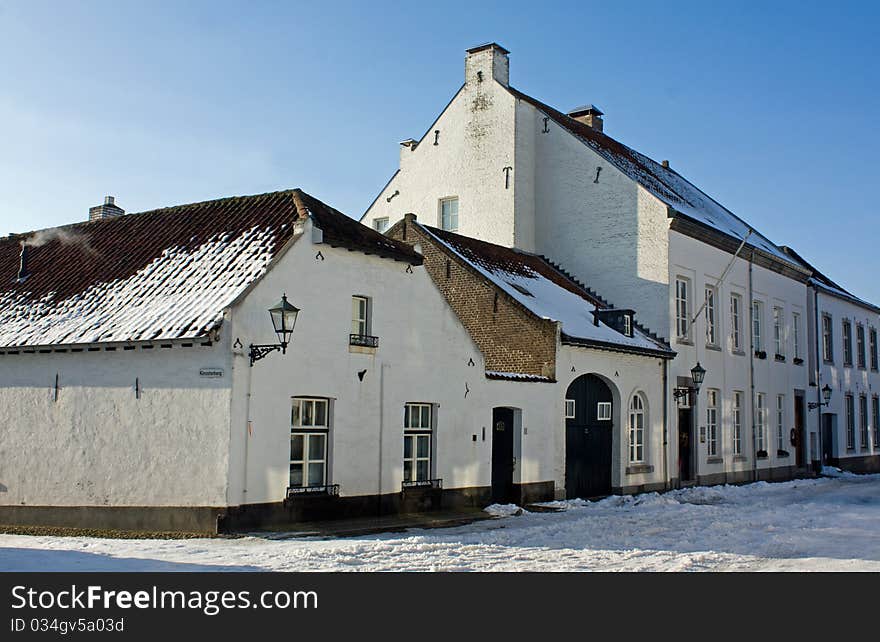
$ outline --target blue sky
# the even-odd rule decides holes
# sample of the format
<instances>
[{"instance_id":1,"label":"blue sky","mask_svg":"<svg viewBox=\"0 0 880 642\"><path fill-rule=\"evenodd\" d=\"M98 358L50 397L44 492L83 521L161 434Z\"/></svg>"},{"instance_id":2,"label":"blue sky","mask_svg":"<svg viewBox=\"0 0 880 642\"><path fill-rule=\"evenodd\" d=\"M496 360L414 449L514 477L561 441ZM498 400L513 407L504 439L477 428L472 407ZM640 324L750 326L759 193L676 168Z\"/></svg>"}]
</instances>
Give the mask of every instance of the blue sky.
<instances>
[{"instance_id":1,"label":"blue sky","mask_svg":"<svg viewBox=\"0 0 880 642\"><path fill-rule=\"evenodd\" d=\"M607 133L653 158L671 160L672 166L777 243L791 245L856 294L880 303L877 202L880 95L880 2L594 2L590 3L450 2L437 3L149 2L0 1L0 235L78 221L108 193L129 212L201 200L298 186L357 218L397 167L398 141L421 135L462 82L464 48L493 39L511 50L511 84L563 110L589 101L603 108Z\"/></svg>"}]
</instances>

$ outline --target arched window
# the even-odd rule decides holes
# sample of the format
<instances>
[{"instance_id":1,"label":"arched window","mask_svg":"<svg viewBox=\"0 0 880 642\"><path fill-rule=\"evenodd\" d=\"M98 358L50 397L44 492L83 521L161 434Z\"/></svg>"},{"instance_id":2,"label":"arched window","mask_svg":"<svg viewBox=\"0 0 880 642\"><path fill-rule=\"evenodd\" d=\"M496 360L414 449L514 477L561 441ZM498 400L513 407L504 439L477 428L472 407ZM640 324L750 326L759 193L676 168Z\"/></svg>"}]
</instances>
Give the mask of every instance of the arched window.
<instances>
[{"instance_id":1,"label":"arched window","mask_svg":"<svg viewBox=\"0 0 880 642\"><path fill-rule=\"evenodd\" d=\"M645 456L645 406L641 395L637 393L632 396L629 406L629 442L630 446L629 455L629 459L631 463L640 463L644 462Z\"/></svg>"}]
</instances>

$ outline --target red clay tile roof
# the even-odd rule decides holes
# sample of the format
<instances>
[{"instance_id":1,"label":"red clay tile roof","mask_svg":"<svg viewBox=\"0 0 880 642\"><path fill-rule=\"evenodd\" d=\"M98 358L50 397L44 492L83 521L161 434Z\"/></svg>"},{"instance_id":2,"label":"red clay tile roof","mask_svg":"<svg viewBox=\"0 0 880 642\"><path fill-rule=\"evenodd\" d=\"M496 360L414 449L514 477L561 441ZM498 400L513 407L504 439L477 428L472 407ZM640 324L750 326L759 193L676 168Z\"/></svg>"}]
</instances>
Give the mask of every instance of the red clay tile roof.
<instances>
[{"instance_id":1,"label":"red clay tile roof","mask_svg":"<svg viewBox=\"0 0 880 642\"><path fill-rule=\"evenodd\" d=\"M593 314L596 309L607 309L612 307L600 297L569 276L542 256L486 242L428 226L420 226L445 245L464 261L538 317L559 321L562 325L563 338L566 342L626 352L657 355L668 357L674 354L666 343L635 322L633 336L627 336L601 321L596 326Z\"/></svg>"},{"instance_id":2,"label":"red clay tile roof","mask_svg":"<svg viewBox=\"0 0 880 642\"><path fill-rule=\"evenodd\" d=\"M297 189L259 195L226 198L65 226L0 239L0 347L162 340L205 337L222 322L224 310L253 282L264 273L270 261L293 236L295 220L309 215L323 232L325 243L414 263L422 260L409 246L392 241ZM27 278L17 281L22 240L27 247Z\"/></svg>"}]
</instances>

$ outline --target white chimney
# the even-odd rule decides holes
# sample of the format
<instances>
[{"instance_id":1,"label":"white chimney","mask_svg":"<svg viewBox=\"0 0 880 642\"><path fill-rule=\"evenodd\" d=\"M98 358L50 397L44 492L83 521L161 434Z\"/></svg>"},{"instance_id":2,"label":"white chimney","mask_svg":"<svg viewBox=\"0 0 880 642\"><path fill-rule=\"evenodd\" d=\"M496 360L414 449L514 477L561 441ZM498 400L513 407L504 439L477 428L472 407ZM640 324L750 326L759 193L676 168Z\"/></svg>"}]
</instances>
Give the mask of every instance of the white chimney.
<instances>
[{"instance_id":1,"label":"white chimney","mask_svg":"<svg viewBox=\"0 0 880 642\"><path fill-rule=\"evenodd\" d=\"M509 85L509 61L508 56L510 52L496 43L492 42L475 47L466 50L465 73L465 80L466 84L488 82L493 79L505 86Z\"/></svg>"}]
</instances>

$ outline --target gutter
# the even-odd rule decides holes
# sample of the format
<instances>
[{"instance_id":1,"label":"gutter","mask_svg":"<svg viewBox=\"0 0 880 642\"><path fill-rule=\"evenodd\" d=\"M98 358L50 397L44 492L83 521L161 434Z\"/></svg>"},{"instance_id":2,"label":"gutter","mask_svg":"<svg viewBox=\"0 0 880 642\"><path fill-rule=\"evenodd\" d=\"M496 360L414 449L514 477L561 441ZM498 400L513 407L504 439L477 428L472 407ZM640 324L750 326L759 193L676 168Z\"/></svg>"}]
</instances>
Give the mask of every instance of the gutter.
<instances>
[{"instance_id":1,"label":"gutter","mask_svg":"<svg viewBox=\"0 0 880 642\"><path fill-rule=\"evenodd\" d=\"M562 333L561 338L561 344L568 345L592 348L609 351L652 357L658 357L667 360L674 359L677 353L671 350L643 348L608 342L574 337Z\"/></svg>"}]
</instances>

